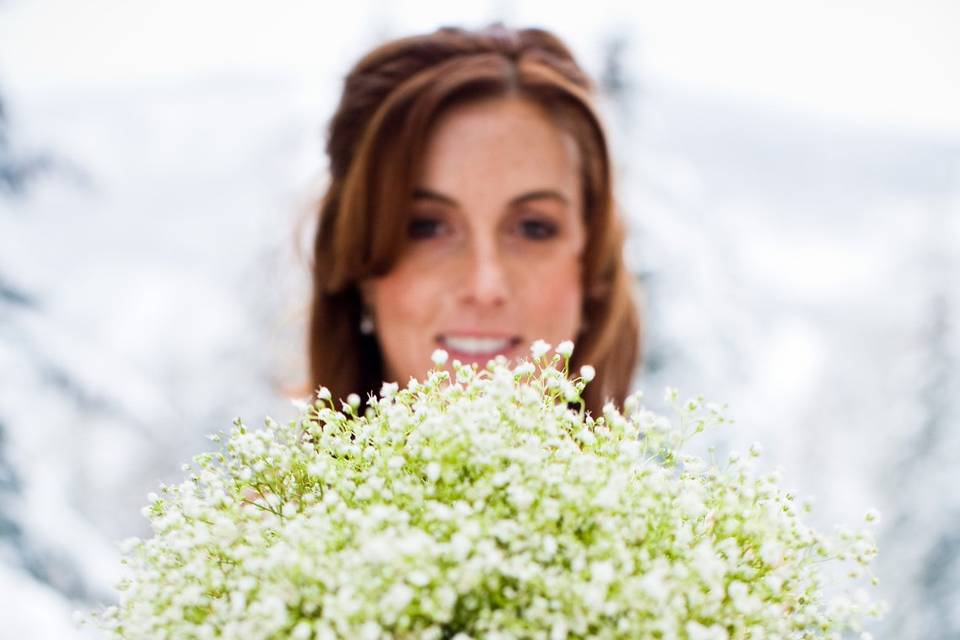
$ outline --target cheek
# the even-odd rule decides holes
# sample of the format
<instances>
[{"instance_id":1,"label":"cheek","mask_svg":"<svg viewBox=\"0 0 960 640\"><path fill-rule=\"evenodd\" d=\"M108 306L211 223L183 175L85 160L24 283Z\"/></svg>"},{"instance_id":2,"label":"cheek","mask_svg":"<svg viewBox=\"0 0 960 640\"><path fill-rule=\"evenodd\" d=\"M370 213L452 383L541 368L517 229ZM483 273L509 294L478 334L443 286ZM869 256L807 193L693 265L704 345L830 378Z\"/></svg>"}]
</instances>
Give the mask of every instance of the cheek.
<instances>
[{"instance_id":1,"label":"cheek","mask_svg":"<svg viewBox=\"0 0 960 640\"><path fill-rule=\"evenodd\" d=\"M388 333L419 322L430 306L432 286L428 274L418 274L408 269L395 269L393 272L377 281L373 300L374 312L381 330Z\"/></svg>"},{"instance_id":2,"label":"cheek","mask_svg":"<svg viewBox=\"0 0 960 640\"><path fill-rule=\"evenodd\" d=\"M442 303L442 290L429 273L415 273L408 269L400 268L376 282L371 302L376 325L377 336L388 368L399 378L405 379L411 375L421 377L428 366L433 337L434 323L438 305Z\"/></svg>"},{"instance_id":3,"label":"cheek","mask_svg":"<svg viewBox=\"0 0 960 640\"><path fill-rule=\"evenodd\" d=\"M525 324L524 333L533 339L542 338L554 344L566 339L574 339L581 323L582 294L581 279L581 266L577 259L572 258L560 261L555 261L541 269L531 269L524 272L524 294L519 297L519 301L524 308L522 315Z\"/></svg>"}]
</instances>

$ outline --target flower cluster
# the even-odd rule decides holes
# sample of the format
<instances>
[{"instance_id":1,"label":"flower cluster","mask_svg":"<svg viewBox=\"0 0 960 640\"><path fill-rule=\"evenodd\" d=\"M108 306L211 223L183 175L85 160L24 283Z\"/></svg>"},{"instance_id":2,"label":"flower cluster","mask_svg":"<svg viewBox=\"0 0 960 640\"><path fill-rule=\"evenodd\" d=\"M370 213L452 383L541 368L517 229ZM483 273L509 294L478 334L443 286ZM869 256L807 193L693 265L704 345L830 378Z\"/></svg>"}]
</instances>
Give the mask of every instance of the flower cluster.
<instances>
[{"instance_id":1,"label":"flower cluster","mask_svg":"<svg viewBox=\"0 0 960 640\"><path fill-rule=\"evenodd\" d=\"M682 452L685 441L697 432L728 422L721 407L666 391L676 416L672 421L643 407L641 392L628 397L622 412L610 403L599 417L584 411L582 392L595 371L585 366L576 376L567 371L573 345L536 343L532 359L511 367L503 357L480 369L453 361L451 371L438 369L404 387L386 383L361 416L357 396L337 404L323 387L297 420L283 426L268 418L264 430L250 430L238 419L228 433L216 435L221 451L196 456L182 485L162 487L144 510L156 535L129 541L123 555L129 576L119 586L120 602L90 616L112 639L350 639L669 638L696 640L739 638L831 638L859 627L880 608L861 592L828 594L823 560L847 561L866 574L877 549L868 530L828 538L802 523L803 509L774 476L751 472L758 448L717 465ZM447 362L441 351L433 359L439 368Z\"/></svg>"}]
</instances>

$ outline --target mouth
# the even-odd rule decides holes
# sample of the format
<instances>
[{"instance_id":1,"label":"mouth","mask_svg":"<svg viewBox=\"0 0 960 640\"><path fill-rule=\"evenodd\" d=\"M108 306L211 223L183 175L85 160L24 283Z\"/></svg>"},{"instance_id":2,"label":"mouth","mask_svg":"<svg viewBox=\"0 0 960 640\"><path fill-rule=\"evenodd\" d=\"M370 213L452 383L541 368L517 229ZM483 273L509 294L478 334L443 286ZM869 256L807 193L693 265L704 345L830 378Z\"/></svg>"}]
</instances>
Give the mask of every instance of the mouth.
<instances>
[{"instance_id":1,"label":"mouth","mask_svg":"<svg viewBox=\"0 0 960 640\"><path fill-rule=\"evenodd\" d=\"M460 360L465 363L475 362L479 364L483 364L499 355L506 355L523 342L520 336L468 334L450 334L437 335L437 343L453 358Z\"/></svg>"}]
</instances>

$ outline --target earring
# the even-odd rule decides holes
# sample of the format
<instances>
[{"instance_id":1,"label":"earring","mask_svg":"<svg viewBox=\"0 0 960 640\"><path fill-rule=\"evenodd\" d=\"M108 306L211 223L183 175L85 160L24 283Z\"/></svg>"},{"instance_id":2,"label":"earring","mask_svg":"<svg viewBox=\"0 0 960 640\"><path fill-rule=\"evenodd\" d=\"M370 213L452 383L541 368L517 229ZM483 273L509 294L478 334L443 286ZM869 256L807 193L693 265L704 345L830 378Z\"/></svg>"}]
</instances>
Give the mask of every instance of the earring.
<instances>
[{"instance_id":1,"label":"earring","mask_svg":"<svg viewBox=\"0 0 960 640\"><path fill-rule=\"evenodd\" d=\"M364 335L369 335L373 334L375 329L373 319L368 309L364 308L361 318L359 326L360 333Z\"/></svg>"}]
</instances>

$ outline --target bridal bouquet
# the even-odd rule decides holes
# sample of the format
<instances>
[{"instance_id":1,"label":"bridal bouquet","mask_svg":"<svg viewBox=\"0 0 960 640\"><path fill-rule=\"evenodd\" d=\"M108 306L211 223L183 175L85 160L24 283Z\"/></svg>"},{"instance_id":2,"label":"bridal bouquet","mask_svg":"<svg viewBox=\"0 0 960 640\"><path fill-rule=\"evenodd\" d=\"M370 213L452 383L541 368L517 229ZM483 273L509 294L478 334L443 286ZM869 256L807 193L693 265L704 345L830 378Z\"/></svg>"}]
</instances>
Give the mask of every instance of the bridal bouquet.
<instances>
[{"instance_id":1,"label":"bridal bouquet","mask_svg":"<svg viewBox=\"0 0 960 640\"><path fill-rule=\"evenodd\" d=\"M696 433L728 421L721 408L697 398L681 401L675 389L666 393L675 414L671 420L644 408L640 393L594 417L583 410L582 392L595 373L588 365L575 375L567 370L573 345L566 341L553 350L538 341L532 359L512 368L503 357L480 370L453 362L453 374L439 368L403 388L387 383L362 415L356 395L338 406L323 387L297 420L283 426L268 418L264 430L250 430L238 419L228 433L211 436L222 448L195 458L182 485L161 487L144 511L155 531L151 539L127 541L123 556L129 575L119 586L119 603L90 616L112 639L361 639L652 638L697 640L747 638L839 638L880 609L855 585L877 552L869 529L827 537L803 524L803 508L775 477L752 472L758 448L715 464L683 452L684 443ZM846 586L825 577L824 568L841 565ZM433 362L444 366L447 355L438 350Z\"/></svg>"}]
</instances>

